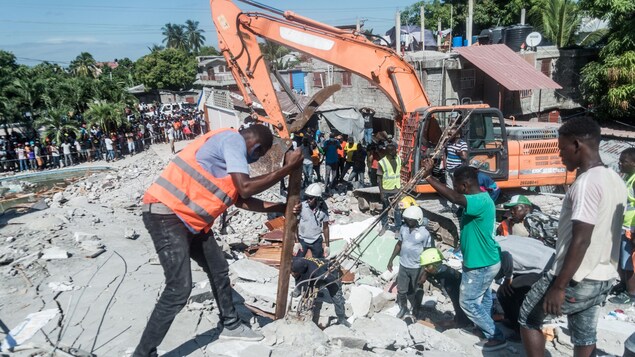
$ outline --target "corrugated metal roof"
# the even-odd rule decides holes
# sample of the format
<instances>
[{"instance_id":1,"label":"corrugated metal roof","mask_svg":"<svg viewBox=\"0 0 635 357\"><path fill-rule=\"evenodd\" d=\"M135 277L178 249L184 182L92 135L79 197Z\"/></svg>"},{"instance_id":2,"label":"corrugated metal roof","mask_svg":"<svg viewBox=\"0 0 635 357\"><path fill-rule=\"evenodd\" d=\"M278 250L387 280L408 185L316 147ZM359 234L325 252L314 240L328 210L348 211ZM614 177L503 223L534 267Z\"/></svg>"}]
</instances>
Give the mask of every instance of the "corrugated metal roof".
<instances>
[{"instance_id":1,"label":"corrugated metal roof","mask_svg":"<svg viewBox=\"0 0 635 357\"><path fill-rule=\"evenodd\" d=\"M536 69L528 63L520 56L504 44L462 47L454 48L460 55L480 69L510 91L515 91L535 89L563 89L560 85Z\"/></svg>"}]
</instances>

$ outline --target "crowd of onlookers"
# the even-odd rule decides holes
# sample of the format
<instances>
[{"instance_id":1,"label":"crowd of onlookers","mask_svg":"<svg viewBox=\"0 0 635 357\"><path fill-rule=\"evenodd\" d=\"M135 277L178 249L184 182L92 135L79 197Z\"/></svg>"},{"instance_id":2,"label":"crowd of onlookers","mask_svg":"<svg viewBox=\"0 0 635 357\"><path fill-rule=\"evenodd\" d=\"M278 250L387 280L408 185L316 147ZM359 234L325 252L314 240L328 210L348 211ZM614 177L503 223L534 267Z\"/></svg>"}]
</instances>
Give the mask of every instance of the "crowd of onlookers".
<instances>
[{"instance_id":1,"label":"crowd of onlookers","mask_svg":"<svg viewBox=\"0 0 635 357\"><path fill-rule=\"evenodd\" d=\"M58 140L47 136L33 135L28 137L14 131L7 135L0 136L0 172L15 172L34 171L72 166L83 162L102 161L108 162L121 159L126 156L141 152L154 143L165 143L188 139L208 131L202 112L191 108L176 109L168 113L160 113L159 106L142 103L138 105L139 115L129 114L127 118L127 126L107 132L95 125L90 126L81 120L77 122L77 131L63 132Z\"/></svg>"}]
</instances>

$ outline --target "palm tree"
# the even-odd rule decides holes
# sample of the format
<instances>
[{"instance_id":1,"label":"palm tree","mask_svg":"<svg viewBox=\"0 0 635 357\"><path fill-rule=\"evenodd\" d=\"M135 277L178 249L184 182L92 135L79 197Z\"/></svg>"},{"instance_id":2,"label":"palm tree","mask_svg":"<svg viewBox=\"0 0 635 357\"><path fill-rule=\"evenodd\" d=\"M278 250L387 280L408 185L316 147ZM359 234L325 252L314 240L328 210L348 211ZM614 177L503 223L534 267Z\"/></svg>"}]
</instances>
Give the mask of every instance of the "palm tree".
<instances>
[{"instance_id":1,"label":"palm tree","mask_svg":"<svg viewBox=\"0 0 635 357\"><path fill-rule=\"evenodd\" d=\"M151 47L147 47L150 52L153 53L158 52L164 49L165 49L165 47L157 44L153 44Z\"/></svg>"},{"instance_id":2,"label":"palm tree","mask_svg":"<svg viewBox=\"0 0 635 357\"><path fill-rule=\"evenodd\" d=\"M77 56L75 60L71 61L69 68L74 75L78 76L89 77L89 76L95 78L97 73L96 61L91 54L86 52L82 52Z\"/></svg>"},{"instance_id":3,"label":"palm tree","mask_svg":"<svg viewBox=\"0 0 635 357\"><path fill-rule=\"evenodd\" d=\"M206 38L202 34L205 30L198 29L199 21L187 20L185 24L185 33L187 38L190 51L194 53L198 53L200 49L203 45Z\"/></svg>"},{"instance_id":4,"label":"palm tree","mask_svg":"<svg viewBox=\"0 0 635 357\"><path fill-rule=\"evenodd\" d=\"M532 14L540 23L539 27L542 31L546 38L550 39L558 48L564 47L571 44L574 39L574 34L579 26L581 19L577 2L570 0L545 0L535 4L532 10Z\"/></svg>"},{"instance_id":5,"label":"palm tree","mask_svg":"<svg viewBox=\"0 0 635 357\"><path fill-rule=\"evenodd\" d=\"M89 108L85 113L85 117L89 119L89 124L98 126L106 133L115 131L120 127L127 125L127 121L124 116L124 105L119 103L111 103L104 101L97 101L89 104Z\"/></svg>"},{"instance_id":6,"label":"palm tree","mask_svg":"<svg viewBox=\"0 0 635 357\"><path fill-rule=\"evenodd\" d=\"M265 41L265 43L260 43L260 48L262 53L264 57L270 64L274 65L276 69L283 69L284 65L281 59L291 51L289 49L276 43L269 41Z\"/></svg>"},{"instance_id":7,"label":"palm tree","mask_svg":"<svg viewBox=\"0 0 635 357\"><path fill-rule=\"evenodd\" d=\"M36 120L35 124L39 128L44 126L44 135L52 140L53 143L57 145L61 144L66 134L74 133L77 138L80 133L76 123L70 120L69 115L71 108L64 106L59 106L61 107L50 108L44 113L40 119Z\"/></svg>"},{"instance_id":8,"label":"palm tree","mask_svg":"<svg viewBox=\"0 0 635 357\"><path fill-rule=\"evenodd\" d=\"M167 48L173 48L185 51L189 50L188 49L188 42L186 34L184 25L167 23L162 29L162 33L164 37L163 41L166 45Z\"/></svg>"}]
</instances>

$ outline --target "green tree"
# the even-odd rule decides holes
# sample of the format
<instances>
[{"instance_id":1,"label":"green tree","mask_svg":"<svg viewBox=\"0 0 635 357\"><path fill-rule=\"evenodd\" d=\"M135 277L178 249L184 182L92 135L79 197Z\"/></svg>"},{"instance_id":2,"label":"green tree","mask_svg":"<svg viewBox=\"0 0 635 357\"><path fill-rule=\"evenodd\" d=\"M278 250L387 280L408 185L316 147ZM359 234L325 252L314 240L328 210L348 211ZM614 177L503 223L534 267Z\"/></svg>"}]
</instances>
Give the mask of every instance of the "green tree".
<instances>
[{"instance_id":1,"label":"green tree","mask_svg":"<svg viewBox=\"0 0 635 357\"><path fill-rule=\"evenodd\" d=\"M39 128L44 128L44 136L49 138L56 145L61 144L66 134L74 134L77 138L80 132L76 123L69 118L69 114L71 111L71 107L61 106L60 107L50 108L43 113L42 117L35 121L35 125Z\"/></svg>"},{"instance_id":2,"label":"green tree","mask_svg":"<svg viewBox=\"0 0 635 357\"><path fill-rule=\"evenodd\" d=\"M164 49L165 49L165 47L157 44L153 44L152 46L148 47L148 49L151 53L160 51Z\"/></svg>"},{"instance_id":3,"label":"green tree","mask_svg":"<svg viewBox=\"0 0 635 357\"><path fill-rule=\"evenodd\" d=\"M530 11L530 16L533 20L534 24L543 35L559 48L565 47L574 43L575 34L580 24L581 18L578 3L571 0L536 0L533 5Z\"/></svg>"},{"instance_id":4,"label":"green tree","mask_svg":"<svg viewBox=\"0 0 635 357\"><path fill-rule=\"evenodd\" d=\"M198 53L199 56L217 56L221 54L212 46L204 46L202 47L201 47Z\"/></svg>"},{"instance_id":5,"label":"green tree","mask_svg":"<svg viewBox=\"0 0 635 357\"><path fill-rule=\"evenodd\" d=\"M161 89L180 90L185 89L191 86L195 79L197 71L197 66L195 58L182 51L171 48L166 49L166 50L149 54L137 60L134 67L136 78L149 89Z\"/></svg>"},{"instance_id":6,"label":"green tree","mask_svg":"<svg viewBox=\"0 0 635 357\"><path fill-rule=\"evenodd\" d=\"M125 107L119 103L112 103L105 101L96 101L89 104L89 109L85 112L85 116L91 126L95 125L102 129L103 133L107 133L115 131L121 127L127 126L128 123L125 117L124 111Z\"/></svg>"},{"instance_id":7,"label":"green tree","mask_svg":"<svg viewBox=\"0 0 635 357\"><path fill-rule=\"evenodd\" d=\"M203 34L204 30L198 28L199 21L187 20L185 24L185 33L188 43L189 51L195 54L198 54L200 50L203 45L206 38Z\"/></svg>"},{"instance_id":8,"label":"green tree","mask_svg":"<svg viewBox=\"0 0 635 357\"><path fill-rule=\"evenodd\" d=\"M92 55L86 52L82 52L71 62L69 68L72 73L77 76L86 77L90 77L95 78L97 75L97 71L96 62Z\"/></svg>"},{"instance_id":9,"label":"green tree","mask_svg":"<svg viewBox=\"0 0 635 357\"><path fill-rule=\"evenodd\" d=\"M17 79L16 74L19 67L15 57L12 53L0 50L0 125L5 129L5 135L8 135L8 126L16 122L20 116L16 103L13 99L15 96L15 92L13 88L13 82Z\"/></svg>"},{"instance_id":10,"label":"green tree","mask_svg":"<svg viewBox=\"0 0 635 357\"><path fill-rule=\"evenodd\" d=\"M265 43L259 43L260 49L262 53L265 60L271 64L277 69L283 69L288 68L288 64L283 63L282 57L290 53L289 49L274 42L268 41L263 42Z\"/></svg>"},{"instance_id":11,"label":"green tree","mask_svg":"<svg viewBox=\"0 0 635 357\"><path fill-rule=\"evenodd\" d=\"M580 5L582 10L586 11L592 16L608 19L610 24L610 30L606 46L600 51L599 59L586 65L582 71L581 91L586 105L591 106L599 119L617 119L635 122L635 30L635 3L631 0L581 0Z\"/></svg>"},{"instance_id":12,"label":"green tree","mask_svg":"<svg viewBox=\"0 0 635 357\"><path fill-rule=\"evenodd\" d=\"M162 33L164 37L163 41L166 45L167 48L172 48L184 51L189 51L188 40L186 34L184 25L178 24L167 23L162 29Z\"/></svg>"}]
</instances>

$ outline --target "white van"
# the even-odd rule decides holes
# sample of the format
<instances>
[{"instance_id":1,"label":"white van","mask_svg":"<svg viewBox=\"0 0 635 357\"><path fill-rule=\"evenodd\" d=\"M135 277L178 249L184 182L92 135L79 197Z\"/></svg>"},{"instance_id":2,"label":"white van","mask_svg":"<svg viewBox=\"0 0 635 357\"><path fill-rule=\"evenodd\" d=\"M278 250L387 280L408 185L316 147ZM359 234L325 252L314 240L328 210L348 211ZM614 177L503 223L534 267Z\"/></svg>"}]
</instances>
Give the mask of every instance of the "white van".
<instances>
[{"instance_id":1,"label":"white van","mask_svg":"<svg viewBox=\"0 0 635 357\"><path fill-rule=\"evenodd\" d=\"M166 103L161 105L160 109L160 113L167 116L168 115L172 115L174 111L181 110L185 107L180 103Z\"/></svg>"}]
</instances>

